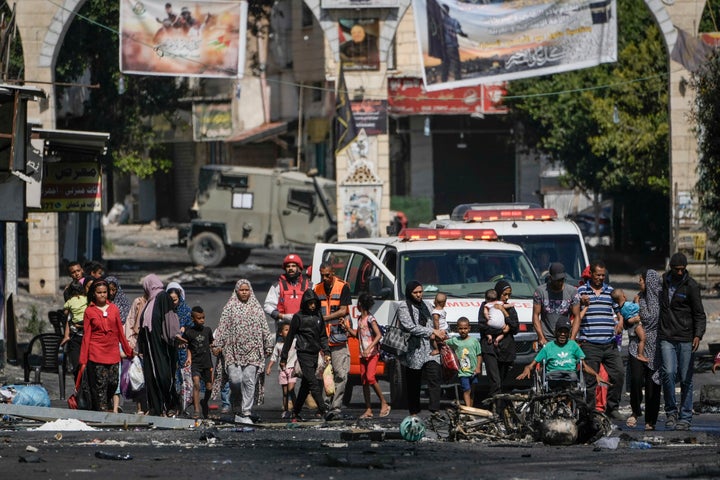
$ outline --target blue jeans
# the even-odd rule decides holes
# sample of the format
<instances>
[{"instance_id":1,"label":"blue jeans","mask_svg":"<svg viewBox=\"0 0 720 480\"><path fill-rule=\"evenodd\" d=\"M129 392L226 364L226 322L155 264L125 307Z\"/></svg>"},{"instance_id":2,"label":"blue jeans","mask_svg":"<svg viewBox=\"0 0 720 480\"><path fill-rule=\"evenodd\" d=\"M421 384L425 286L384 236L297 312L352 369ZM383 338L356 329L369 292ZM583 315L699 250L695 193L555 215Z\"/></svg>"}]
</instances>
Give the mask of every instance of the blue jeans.
<instances>
[{"instance_id":1,"label":"blue jeans","mask_svg":"<svg viewBox=\"0 0 720 480\"><path fill-rule=\"evenodd\" d=\"M665 401L665 415L676 415L680 420L691 422L693 409L693 359L692 342L684 342L661 340L660 344L662 357L662 372L663 394ZM678 380L681 385L680 413L678 417L678 409L675 392L675 385Z\"/></svg>"}]
</instances>

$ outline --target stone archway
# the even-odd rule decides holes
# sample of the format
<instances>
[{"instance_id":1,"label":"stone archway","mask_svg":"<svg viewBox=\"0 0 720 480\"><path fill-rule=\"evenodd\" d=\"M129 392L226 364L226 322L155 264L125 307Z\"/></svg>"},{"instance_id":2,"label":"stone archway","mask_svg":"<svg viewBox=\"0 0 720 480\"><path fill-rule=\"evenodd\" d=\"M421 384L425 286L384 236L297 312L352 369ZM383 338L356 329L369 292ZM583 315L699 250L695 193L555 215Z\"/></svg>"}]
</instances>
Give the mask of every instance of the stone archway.
<instances>
[{"instance_id":1,"label":"stone archway","mask_svg":"<svg viewBox=\"0 0 720 480\"><path fill-rule=\"evenodd\" d=\"M86 0L58 0L57 4L42 0L22 0L16 3L16 21L23 47L26 84L36 86L46 91L48 100L30 104L28 110L28 121L40 124L43 128L54 129L56 125L56 104L53 84L55 80L55 64L66 33L74 18L74 14L81 8ZM58 228L58 213L30 213L29 218L28 239L29 267L29 293L35 295L56 295L59 289L58 267L59 263Z\"/></svg>"},{"instance_id":2,"label":"stone archway","mask_svg":"<svg viewBox=\"0 0 720 480\"><path fill-rule=\"evenodd\" d=\"M700 21L706 4L706 0L644 0L656 20L665 40L668 54L669 88L670 103L668 107L670 130L670 167L669 171L671 216L670 223L670 253L676 251L680 230L689 230L698 225L698 217L693 212L689 218L685 212L681 225L678 204L678 196L686 194L695 199L695 187L697 180L697 142L689 122L691 106L695 98L694 92L685 89L684 85L690 77L690 72L680 64L674 61L670 57L678 37L676 27L697 36Z\"/></svg>"}]
</instances>

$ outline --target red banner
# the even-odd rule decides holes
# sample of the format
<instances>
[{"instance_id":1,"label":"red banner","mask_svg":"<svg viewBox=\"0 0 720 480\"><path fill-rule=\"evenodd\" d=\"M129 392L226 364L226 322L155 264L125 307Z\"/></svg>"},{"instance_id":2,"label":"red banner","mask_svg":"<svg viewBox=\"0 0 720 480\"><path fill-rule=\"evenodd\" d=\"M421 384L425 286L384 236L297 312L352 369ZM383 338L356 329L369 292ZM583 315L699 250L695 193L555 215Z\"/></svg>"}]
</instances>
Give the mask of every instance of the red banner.
<instances>
[{"instance_id":1,"label":"red banner","mask_svg":"<svg viewBox=\"0 0 720 480\"><path fill-rule=\"evenodd\" d=\"M388 113L395 114L457 115L476 113L481 114L494 114L507 113L507 108L502 105L502 98L505 93L504 84L481 85L428 92L424 88L422 78L403 77L401 78L392 78L388 80Z\"/></svg>"}]
</instances>

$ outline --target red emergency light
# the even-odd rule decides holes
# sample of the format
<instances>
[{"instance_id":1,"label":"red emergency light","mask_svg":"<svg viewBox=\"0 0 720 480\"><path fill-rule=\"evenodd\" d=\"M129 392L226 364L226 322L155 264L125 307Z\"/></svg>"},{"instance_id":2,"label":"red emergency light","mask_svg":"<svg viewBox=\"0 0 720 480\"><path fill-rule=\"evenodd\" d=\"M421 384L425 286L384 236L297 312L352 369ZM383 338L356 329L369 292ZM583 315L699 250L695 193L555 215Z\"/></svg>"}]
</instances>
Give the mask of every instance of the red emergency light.
<instances>
[{"instance_id":1,"label":"red emergency light","mask_svg":"<svg viewBox=\"0 0 720 480\"><path fill-rule=\"evenodd\" d=\"M404 241L427 240L497 240L497 235L494 229L442 229L420 228L404 228L397 236Z\"/></svg>"},{"instance_id":2,"label":"red emergency light","mask_svg":"<svg viewBox=\"0 0 720 480\"><path fill-rule=\"evenodd\" d=\"M494 210L467 210L464 215L464 222L495 221L526 220L551 220L559 218L555 209L532 208L530 209Z\"/></svg>"}]
</instances>

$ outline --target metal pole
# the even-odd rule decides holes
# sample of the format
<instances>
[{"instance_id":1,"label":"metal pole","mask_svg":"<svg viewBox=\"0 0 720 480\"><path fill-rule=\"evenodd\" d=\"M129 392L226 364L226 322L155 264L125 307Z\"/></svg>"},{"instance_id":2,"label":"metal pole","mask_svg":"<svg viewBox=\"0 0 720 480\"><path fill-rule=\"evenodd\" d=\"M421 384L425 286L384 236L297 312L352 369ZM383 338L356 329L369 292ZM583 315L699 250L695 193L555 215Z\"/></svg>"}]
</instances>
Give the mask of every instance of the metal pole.
<instances>
[{"instance_id":1,"label":"metal pole","mask_svg":"<svg viewBox=\"0 0 720 480\"><path fill-rule=\"evenodd\" d=\"M299 95L298 118L297 141L297 149L296 168L300 168L301 161L302 155L303 143L303 110L304 86L304 82L301 82L300 85Z\"/></svg>"}]
</instances>

